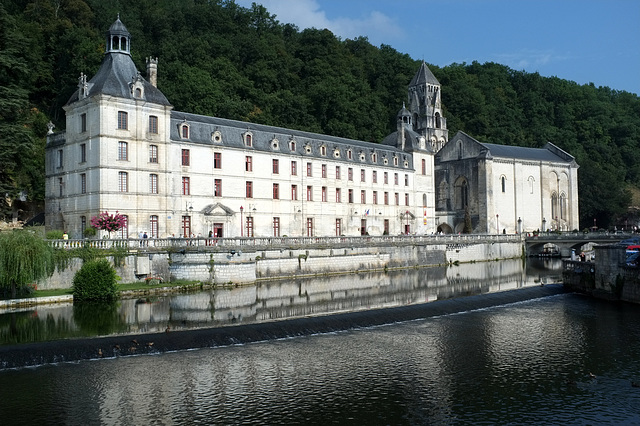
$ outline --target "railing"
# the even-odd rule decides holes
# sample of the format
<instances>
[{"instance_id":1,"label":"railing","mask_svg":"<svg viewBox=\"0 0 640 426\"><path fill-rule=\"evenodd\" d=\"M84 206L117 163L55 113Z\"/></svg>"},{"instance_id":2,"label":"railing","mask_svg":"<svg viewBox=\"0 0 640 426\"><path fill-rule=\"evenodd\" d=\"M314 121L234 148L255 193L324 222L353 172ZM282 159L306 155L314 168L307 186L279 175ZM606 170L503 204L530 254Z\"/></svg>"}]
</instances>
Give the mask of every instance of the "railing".
<instances>
[{"instance_id":1,"label":"railing","mask_svg":"<svg viewBox=\"0 0 640 426\"><path fill-rule=\"evenodd\" d=\"M48 240L49 244L55 248L73 249L87 247L104 250L123 248L139 251L187 250L218 251L249 249L317 248L338 247L383 246L394 245L398 246L415 245L460 244L474 244L486 242L522 242L524 237L520 235L472 234L442 234L440 235L408 235L386 236L346 236L324 237L254 237L210 238L164 238L128 239L94 239L72 240Z\"/></svg>"}]
</instances>

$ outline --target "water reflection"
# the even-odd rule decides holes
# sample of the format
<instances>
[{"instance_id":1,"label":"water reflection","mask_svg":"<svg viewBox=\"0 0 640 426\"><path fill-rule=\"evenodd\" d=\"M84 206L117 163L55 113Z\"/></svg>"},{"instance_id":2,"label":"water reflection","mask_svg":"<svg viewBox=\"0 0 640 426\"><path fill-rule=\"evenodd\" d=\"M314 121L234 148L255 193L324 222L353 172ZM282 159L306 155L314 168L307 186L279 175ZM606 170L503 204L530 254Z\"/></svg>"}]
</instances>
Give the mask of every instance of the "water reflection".
<instances>
[{"instance_id":1,"label":"water reflection","mask_svg":"<svg viewBox=\"0 0 640 426\"><path fill-rule=\"evenodd\" d=\"M367 273L304 279L264 282L248 287L224 287L204 292L138 299L124 300L112 305L79 305L67 304L44 306L0 314L0 342L8 344L125 333L145 333L218 326L250 323L378 308L403 306L451 298L456 296L489 293L559 281L562 263L554 259L533 259L525 263L521 260L464 264L454 266L403 270L386 273Z\"/></svg>"}]
</instances>

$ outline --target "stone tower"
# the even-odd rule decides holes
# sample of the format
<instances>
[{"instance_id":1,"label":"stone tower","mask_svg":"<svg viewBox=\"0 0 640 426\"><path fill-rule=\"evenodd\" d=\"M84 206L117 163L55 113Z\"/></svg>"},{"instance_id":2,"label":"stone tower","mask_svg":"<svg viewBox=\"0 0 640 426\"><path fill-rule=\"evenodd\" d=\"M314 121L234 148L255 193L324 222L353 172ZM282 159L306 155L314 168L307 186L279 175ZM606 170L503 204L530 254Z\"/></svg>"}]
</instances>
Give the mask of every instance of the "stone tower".
<instances>
[{"instance_id":1,"label":"stone tower","mask_svg":"<svg viewBox=\"0 0 640 426\"><path fill-rule=\"evenodd\" d=\"M409 110L412 116L413 130L424 136L430 144L434 152L438 152L448 140L448 131L446 125L446 120L443 116L442 111L440 84L423 60L420 68L411 81L408 90L408 98Z\"/></svg>"}]
</instances>

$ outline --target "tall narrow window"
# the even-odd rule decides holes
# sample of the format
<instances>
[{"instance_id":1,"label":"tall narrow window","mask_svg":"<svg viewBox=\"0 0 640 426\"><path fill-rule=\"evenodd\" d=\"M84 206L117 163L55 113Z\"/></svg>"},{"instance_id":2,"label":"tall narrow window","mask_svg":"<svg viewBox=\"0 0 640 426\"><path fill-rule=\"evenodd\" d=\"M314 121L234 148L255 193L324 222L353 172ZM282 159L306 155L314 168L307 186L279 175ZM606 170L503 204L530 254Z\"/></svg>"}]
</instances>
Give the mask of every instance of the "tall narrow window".
<instances>
[{"instance_id":1,"label":"tall narrow window","mask_svg":"<svg viewBox=\"0 0 640 426\"><path fill-rule=\"evenodd\" d=\"M57 166L58 168L62 168L64 163L63 152L63 150L61 149L57 151Z\"/></svg>"},{"instance_id":2,"label":"tall narrow window","mask_svg":"<svg viewBox=\"0 0 640 426\"><path fill-rule=\"evenodd\" d=\"M384 192L384 204L387 205L389 204L389 194L388 192Z\"/></svg>"},{"instance_id":3,"label":"tall narrow window","mask_svg":"<svg viewBox=\"0 0 640 426\"><path fill-rule=\"evenodd\" d=\"M128 128L128 116L127 112L122 111L118 111L117 116L117 129L127 130Z\"/></svg>"},{"instance_id":4,"label":"tall narrow window","mask_svg":"<svg viewBox=\"0 0 640 426\"><path fill-rule=\"evenodd\" d=\"M149 162L152 163L158 163L158 146L156 145L150 145L149 148Z\"/></svg>"},{"instance_id":5,"label":"tall narrow window","mask_svg":"<svg viewBox=\"0 0 640 426\"><path fill-rule=\"evenodd\" d=\"M124 214L123 219L124 224L122 228L121 227L117 234L118 237L124 239L128 238L128 216Z\"/></svg>"},{"instance_id":6,"label":"tall narrow window","mask_svg":"<svg viewBox=\"0 0 640 426\"><path fill-rule=\"evenodd\" d=\"M322 156L326 156L326 146L321 146L321 147L320 151Z\"/></svg>"},{"instance_id":7,"label":"tall narrow window","mask_svg":"<svg viewBox=\"0 0 640 426\"><path fill-rule=\"evenodd\" d=\"M278 198L279 200L279 185L278 183L274 183L273 186L273 199L277 200Z\"/></svg>"},{"instance_id":8,"label":"tall narrow window","mask_svg":"<svg viewBox=\"0 0 640 426\"><path fill-rule=\"evenodd\" d=\"M342 221L339 217L338 219L337 217L335 226L336 232L336 236L341 236L342 234Z\"/></svg>"},{"instance_id":9,"label":"tall narrow window","mask_svg":"<svg viewBox=\"0 0 640 426\"><path fill-rule=\"evenodd\" d=\"M353 199L353 189L349 189L348 192L348 203L352 203L354 202Z\"/></svg>"},{"instance_id":10,"label":"tall narrow window","mask_svg":"<svg viewBox=\"0 0 640 426\"><path fill-rule=\"evenodd\" d=\"M348 181L353 181L353 170L352 168L348 168Z\"/></svg>"},{"instance_id":11,"label":"tall narrow window","mask_svg":"<svg viewBox=\"0 0 640 426\"><path fill-rule=\"evenodd\" d=\"M222 167L222 154L218 152L215 152L214 155L214 169L221 169Z\"/></svg>"},{"instance_id":12,"label":"tall narrow window","mask_svg":"<svg viewBox=\"0 0 640 426\"><path fill-rule=\"evenodd\" d=\"M501 179L501 189L502 193L505 193L506 191L506 177L502 176Z\"/></svg>"},{"instance_id":13,"label":"tall narrow window","mask_svg":"<svg viewBox=\"0 0 640 426\"><path fill-rule=\"evenodd\" d=\"M384 184L388 184L388 172L384 172L383 179L384 179L383 182Z\"/></svg>"},{"instance_id":14,"label":"tall narrow window","mask_svg":"<svg viewBox=\"0 0 640 426\"><path fill-rule=\"evenodd\" d=\"M280 218L278 217L273 217L273 236L276 237L280 237Z\"/></svg>"},{"instance_id":15,"label":"tall narrow window","mask_svg":"<svg viewBox=\"0 0 640 426\"><path fill-rule=\"evenodd\" d=\"M395 193L395 204L396 206L399 205L399 193Z\"/></svg>"},{"instance_id":16,"label":"tall narrow window","mask_svg":"<svg viewBox=\"0 0 640 426\"><path fill-rule=\"evenodd\" d=\"M119 191L122 192L128 192L128 173L126 172L119 172Z\"/></svg>"},{"instance_id":17,"label":"tall narrow window","mask_svg":"<svg viewBox=\"0 0 640 426\"><path fill-rule=\"evenodd\" d=\"M245 186L246 188L246 195L245 193L246 198L253 198L253 186L251 181L247 181Z\"/></svg>"},{"instance_id":18,"label":"tall narrow window","mask_svg":"<svg viewBox=\"0 0 640 426\"><path fill-rule=\"evenodd\" d=\"M247 216L245 220L246 226L246 236L251 238L254 237L254 228L253 217L249 216Z\"/></svg>"},{"instance_id":19,"label":"tall narrow window","mask_svg":"<svg viewBox=\"0 0 640 426\"><path fill-rule=\"evenodd\" d=\"M247 134L245 138L245 143L247 147L252 147L252 136L251 134Z\"/></svg>"},{"instance_id":20,"label":"tall narrow window","mask_svg":"<svg viewBox=\"0 0 640 426\"><path fill-rule=\"evenodd\" d=\"M422 168L422 175L426 175L426 160L424 159L421 160Z\"/></svg>"},{"instance_id":21,"label":"tall narrow window","mask_svg":"<svg viewBox=\"0 0 640 426\"><path fill-rule=\"evenodd\" d=\"M217 197L221 197L222 195L222 180L220 179L215 179L214 182L214 196Z\"/></svg>"},{"instance_id":22,"label":"tall narrow window","mask_svg":"<svg viewBox=\"0 0 640 426\"><path fill-rule=\"evenodd\" d=\"M361 169L361 182L365 182L365 170L363 169Z\"/></svg>"},{"instance_id":23,"label":"tall narrow window","mask_svg":"<svg viewBox=\"0 0 640 426\"><path fill-rule=\"evenodd\" d=\"M291 175L297 175L297 161L291 161Z\"/></svg>"},{"instance_id":24,"label":"tall narrow window","mask_svg":"<svg viewBox=\"0 0 640 426\"><path fill-rule=\"evenodd\" d=\"M378 193L377 191L373 191L372 198L373 196L373 205L378 204Z\"/></svg>"},{"instance_id":25,"label":"tall narrow window","mask_svg":"<svg viewBox=\"0 0 640 426\"><path fill-rule=\"evenodd\" d=\"M82 113L80 117L81 119L81 132L86 132L87 130L87 117L86 113Z\"/></svg>"},{"instance_id":26,"label":"tall narrow window","mask_svg":"<svg viewBox=\"0 0 640 426\"><path fill-rule=\"evenodd\" d=\"M407 174L405 174L404 184L405 186L409 186L409 175Z\"/></svg>"},{"instance_id":27,"label":"tall narrow window","mask_svg":"<svg viewBox=\"0 0 640 426\"><path fill-rule=\"evenodd\" d=\"M307 173L305 174L309 177L313 176L312 175L312 163L308 162L306 165Z\"/></svg>"},{"instance_id":28,"label":"tall narrow window","mask_svg":"<svg viewBox=\"0 0 640 426\"><path fill-rule=\"evenodd\" d=\"M322 189L321 198L322 202L327 202L327 187L323 186Z\"/></svg>"},{"instance_id":29,"label":"tall narrow window","mask_svg":"<svg viewBox=\"0 0 640 426\"><path fill-rule=\"evenodd\" d=\"M158 175L156 174L150 174L149 177L150 189L150 193L153 194L157 194L158 192Z\"/></svg>"},{"instance_id":30,"label":"tall narrow window","mask_svg":"<svg viewBox=\"0 0 640 426\"><path fill-rule=\"evenodd\" d=\"M272 162L272 170L273 174L279 174L279 160L277 159L273 159Z\"/></svg>"},{"instance_id":31,"label":"tall narrow window","mask_svg":"<svg viewBox=\"0 0 640 426\"><path fill-rule=\"evenodd\" d=\"M86 193L86 187L87 183L86 179L86 175L87 174L83 173L80 175L81 179L81 193L84 194Z\"/></svg>"},{"instance_id":32,"label":"tall narrow window","mask_svg":"<svg viewBox=\"0 0 640 426\"><path fill-rule=\"evenodd\" d=\"M293 200L297 200L297 185L291 185L291 199Z\"/></svg>"},{"instance_id":33,"label":"tall narrow window","mask_svg":"<svg viewBox=\"0 0 640 426\"><path fill-rule=\"evenodd\" d=\"M190 166L190 150L188 149L182 149L181 152L182 153L181 158L181 162L182 166Z\"/></svg>"},{"instance_id":34,"label":"tall narrow window","mask_svg":"<svg viewBox=\"0 0 640 426\"><path fill-rule=\"evenodd\" d=\"M409 206L409 194L407 193L405 193L405 206Z\"/></svg>"},{"instance_id":35,"label":"tall narrow window","mask_svg":"<svg viewBox=\"0 0 640 426\"><path fill-rule=\"evenodd\" d=\"M181 126L181 135L182 139L189 139L189 126L185 124Z\"/></svg>"},{"instance_id":36,"label":"tall narrow window","mask_svg":"<svg viewBox=\"0 0 640 426\"><path fill-rule=\"evenodd\" d=\"M182 236L185 238L189 238L191 235L191 217L189 216L182 216Z\"/></svg>"},{"instance_id":37,"label":"tall narrow window","mask_svg":"<svg viewBox=\"0 0 640 426\"><path fill-rule=\"evenodd\" d=\"M128 159L128 143L126 142L121 141L119 142L118 143L118 160L125 161L129 160Z\"/></svg>"},{"instance_id":38,"label":"tall narrow window","mask_svg":"<svg viewBox=\"0 0 640 426\"><path fill-rule=\"evenodd\" d=\"M307 193L306 200L309 201L313 201L313 191L312 186L307 186L307 190L306 195Z\"/></svg>"},{"instance_id":39,"label":"tall narrow window","mask_svg":"<svg viewBox=\"0 0 640 426\"><path fill-rule=\"evenodd\" d=\"M64 192L63 190L64 186L63 178L58 178L58 185L59 193L59 197L62 197Z\"/></svg>"},{"instance_id":40,"label":"tall narrow window","mask_svg":"<svg viewBox=\"0 0 640 426\"><path fill-rule=\"evenodd\" d=\"M327 178L327 166L326 164L322 164L321 168L322 178Z\"/></svg>"},{"instance_id":41,"label":"tall narrow window","mask_svg":"<svg viewBox=\"0 0 640 426\"><path fill-rule=\"evenodd\" d=\"M366 192L365 190L361 190L361 204L366 204Z\"/></svg>"},{"instance_id":42,"label":"tall narrow window","mask_svg":"<svg viewBox=\"0 0 640 426\"><path fill-rule=\"evenodd\" d=\"M399 183L399 177L398 173L394 173L394 185L398 185Z\"/></svg>"},{"instance_id":43,"label":"tall narrow window","mask_svg":"<svg viewBox=\"0 0 640 426\"><path fill-rule=\"evenodd\" d=\"M84 143L80 145L80 162L82 163L86 162L86 143L85 145Z\"/></svg>"},{"instance_id":44,"label":"tall narrow window","mask_svg":"<svg viewBox=\"0 0 640 426\"><path fill-rule=\"evenodd\" d=\"M150 218L150 237L153 238L158 238L159 234L159 225L158 216L156 215L151 215Z\"/></svg>"},{"instance_id":45,"label":"tall narrow window","mask_svg":"<svg viewBox=\"0 0 640 426\"><path fill-rule=\"evenodd\" d=\"M308 237L312 237L314 235L313 218L307 218L306 223L307 221L307 235Z\"/></svg>"},{"instance_id":46,"label":"tall narrow window","mask_svg":"<svg viewBox=\"0 0 640 426\"><path fill-rule=\"evenodd\" d=\"M182 195L190 195L190 178L188 177L182 177Z\"/></svg>"},{"instance_id":47,"label":"tall narrow window","mask_svg":"<svg viewBox=\"0 0 640 426\"><path fill-rule=\"evenodd\" d=\"M252 172L252 157L250 156L246 156L245 161L245 171L250 172Z\"/></svg>"},{"instance_id":48,"label":"tall narrow window","mask_svg":"<svg viewBox=\"0 0 640 426\"><path fill-rule=\"evenodd\" d=\"M336 203L341 203L341 190L340 188L336 188Z\"/></svg>"},{"instance_id":49,"label":"tall narrow window","mask_svg":"<svg viewBox=\"0 0 640 426\"><path fill-rule=\"evenodd\" d=\"M158 118L159 117L151 115L153 116L149 116L149 130L148 130L150 134L158 134Z\"/></svg>"},{"instance_id":50,"label":"tall narrow window","mask_svg":"<svg viewBox=\"0 0 640 426\"><path fill-rule=\"evenodd\" d=\"M377 183L377 171L373 171L372 174L372 181L373 183Z\"/></svg>"},{"instance_id":51,"label":"tall narrow window","mask_svg":"<svg viewBox=\"0 0 640 426\"><path fill-rule=\"evenodd\" d=\"M341 168L340 166L336 166L336 180L340 180L341 178Z\"/></svg>"}]
</instances>

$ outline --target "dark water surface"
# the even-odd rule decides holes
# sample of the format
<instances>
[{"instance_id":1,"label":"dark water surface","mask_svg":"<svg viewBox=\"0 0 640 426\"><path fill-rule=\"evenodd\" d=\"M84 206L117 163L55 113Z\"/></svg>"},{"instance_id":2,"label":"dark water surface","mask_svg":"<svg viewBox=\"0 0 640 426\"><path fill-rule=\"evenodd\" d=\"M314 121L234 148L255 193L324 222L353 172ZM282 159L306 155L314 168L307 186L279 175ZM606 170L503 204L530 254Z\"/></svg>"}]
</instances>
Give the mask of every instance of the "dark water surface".
<instances>
[{"instance_id":1,"label":"dark water surface","mask_svg":"<svg viewBox=\"0 0 640 426\"><path fill-rule=\"evenodd\" d=\"M546 296L513 303L498 303L510 297L498 293L430 303L433 307L458 304L459 309L424 318L315 334L311 317L307 332L294 337L148 355L117 356L0 371L0 423L5 424L424 424L640 424L640 388L632 387L632 381L640 382L640 307L633 305L602 302L575 294L550 291ZM540 274L528 268L524 281L540 282ZM381 317L398 318L390 310L381 310ZM511 294L536 290L532 288L504 293ZM463 275L452 277L471 285ZM491 307L481 301L492 299ZM190 332L175 332L176 337ZM408 274L408 283L416 283ZM477 277L492 282L493 278Z\"/></svg>"}]
</instances>

